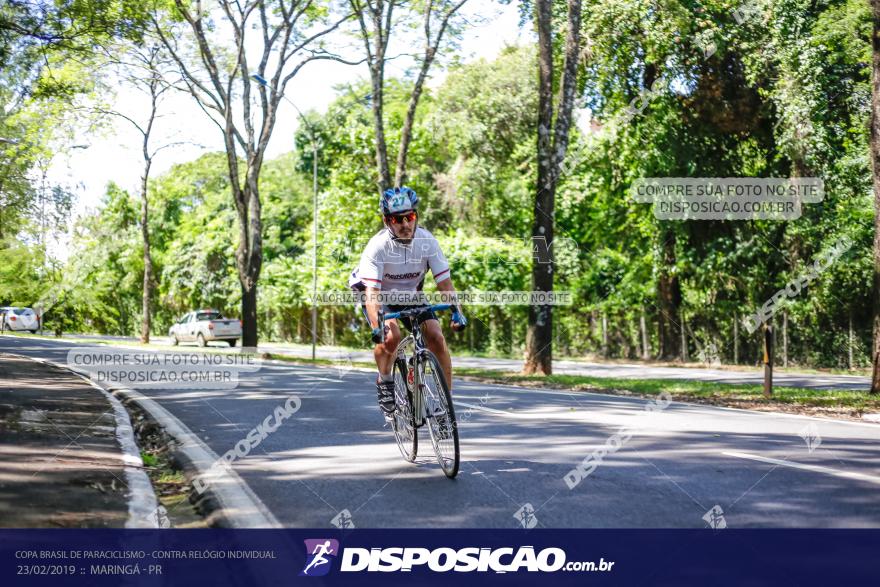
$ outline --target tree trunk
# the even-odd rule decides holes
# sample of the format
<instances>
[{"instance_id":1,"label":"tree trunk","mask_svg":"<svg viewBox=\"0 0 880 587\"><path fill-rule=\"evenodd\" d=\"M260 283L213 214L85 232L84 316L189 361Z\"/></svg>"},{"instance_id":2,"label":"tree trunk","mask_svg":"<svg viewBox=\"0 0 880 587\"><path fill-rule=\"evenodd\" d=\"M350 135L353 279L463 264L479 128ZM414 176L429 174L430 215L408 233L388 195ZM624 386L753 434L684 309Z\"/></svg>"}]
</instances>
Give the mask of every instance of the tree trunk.
<instances>
[{"instance_id":1,"label":"tree trunk","mask_svg":"<svg viewBox=\"0 0 880 587\"><path fill-rule=\"evenodd\" d=\"M873 33L872 42L872 106L870 132L870 147L871 153L875 216L874 223L873 263L874 267L873 284L873 346L872 351L873 373L870 394L880 394L880 0L872 0Z\"/></svg>"},{"instance_id":2,"label":"tree trunk","mask_svg":"<svg viewBox=\"0 0 880 587\"><path fill-rule=\"evenodd\" d=\"M664 360L674 360L680 357L681 349L680 345L681 329L679 322L680 309L682 294L677 274L674 270L676 264L675 243L675 234L673 228L668 228L665 232L665 237L662 247L663 255L657 284L658 304L659 312L658 331L660 343L660 358Z\"/></svg>"},{"instance_id":3,"label":"tree trunk","mask_svg":"<svg viewBox=\"0 0 880 587\"><path fill-rule=\"evenodd\" d=\"M773 327L772 318L764 324L763 333L763 340L764 386L763 384L765 398L771 397L773 386L773 375L775 331Z\"/></svg>"},{"instance_id":4,"label":"tree trunk","mask_svg":"<svg viewBox=\"0 0 880 587\"><path fill-rule=\"evenodd\" d=\"M258 338L256 330L257 326L257 291L256 284L247 289L242 283L242 299L241 303L242 315L242 348L251 348L256 349Z\"/></svg>"},{"instance_id":5,"label":"tree trunk","mask_svg":"<svg viewBox=\"0 0 880 587\"><path fill-rule=\"evenodd\" d=\"M534 292L547 292L553 290L553 223L555 188L552 171L553 65L551 20L552 8L549 0L537 0L535 4L537 20L539 55L539 104L537 138L537 191L533 213L534 218L532 233L533 243L542 238L547 244L547 259L533 258L532 284ZM527 354L524 372L530 374L539 371L545 374L552 373L552 308L548 305L531 304L529 308L529 324L527 334Z\"/></svg>"},{"instance_id":6,"label":"tree trunk","mask_svg":"<svg viewBox=\"0 0 880 587\"><path fill-rule=\"evenodd\" d=\"M689 358L686 327L684 315L682 311L680 318L680 324L681 346L681 358L683 362L688 362Z\"/></svg>"},{"instance_id":7,"label":"tree trunk","mask_svg":"<svg viewBox=\"0 0 880 587\"><path fill-rule=\"evenodd\" d=\"M424 53L422 60L422 64L411 94L407 112L402 131L398 153L395 175L395 185L402 185L406 179L406 168L409 144L410 144L416 111L418 104L428 72L434 60L450 19L467 0L461 0L442 15L436 36L432 38L431 27L431 18L434 7L432 3L428 4L425 10L424 29L426 35Z\"/></svg>"},{"instance_id":8,"label":"tree trunk","mask_svg":"<svg viewBox=\"0 0 880 587\"><path fill-rule=\"evenodd\" d=\"M539 371L548 375L552 373L552 306L532 304L529 308L529 324L527 334L527 355L524 372L530 375ZM553 233L552 219L554 194L543 189L536 198L535 211L535 220L532 233L534 238L546 238L552 243ZM533 292L553 292L553 274L552 249L550 249L550 261L545 263L534 261L532 274ZM539 183L543 176L539 164Z\"/></svg>"},{"instance_id":9,"label":"tree trunk","mask_svg":"<svg viewBox=\"0 0 880 587\"><path fill-rule=\"evenodd\" d=\"M377 176L378 188L380 193L391 186L391 177L388 162L387 146L384 132L383 109L383 94L384 60L371 67L372 89L372 110L374 121L375 143L376 157L378 177Z\"/></svg>"},{"instance_id":10,"label":"tree trunk","mask_svg":"<svg viewBox=\"0 0 880 587\"><path fill-rule=\"evenodd\" d=\"M603 312L601 321L602 339L602 357L607 360L609 351L608 337L607 318Z\"/></svg>"},{"instance_id":11,"label":"tree trunk","mask_svg":"<svg viewBox=\"0 0 880 587\"><path fill-rule=\"evenodd\" d=\"M850 311L848 322L848 338L849 342L848 347L848 369L851 370L854 368L853 350L854 344L854 335L852 319L852 312Z\"/></svg>"},{"instance_id":12,"label":"tree trunk","mask_svg":"<svg viewBox=\"0 0 880 587\"><path fill-rule=\"evenodd\" d=\"M733 325L734 349L734 354L733 361L734 365L738 364L739 360L739 344L738 321L738 317L735 317Z\"/></svg>"},{"instance_id":13,"label":"tree trunk","mask_svg":"<svg viewBox=\"0 0 880 587\"><path fill-rule=\"evenodd\" d=\"M372 84L372 106L375 141L378 189L380 193L392 186L383 118L384 96L384 71L386 51L392 34L397 28L392 18L395 9L407 5L393 0L377 0L365 3L360 0L348 0L353 12L357 17ZM432 2L412 9L424 11L423 29L425 34L424 52L410 97L398 147L397 162L393 185L400 185L405 181L408 150L412 136L416 112L428 74L451 18L467 0L461 0L439 15L436 29L432 34L432 17L437 16L437 6Z\"/></svg>"},{"instance_id":14,"label":"tree trunk","mask_svg":"<svg viewBox=\"0 0 880 587\"><path fill-rule=\"evenodd\" d=\"M384 76L385 56L392 24L392 16L395 6L393 2L387 4L382 0L378 0L365 6L359 2L351 0L350 4L358 19L365 50L371 81L371 105L375 138L375 152L377 171L377 187L380 194L391 185L391 176L388 164L387 146L385 137L383 112L384 102ZM369 26L366 21L365 16L369 16Z\"/></svg>"},{"instance_id":15,"label":"tree trunk","mask_svg":"<svg viewBox=\"0 0 880 587\"><path fill-rule=\"evenodd\" d=\"M640 316L640 327L642 347L642 358L645 362L650 359L650 351L646 326L646 320L643 312Z\"/></svg>"},{"instance_id":16,"label":"tree trunk","mask_svg":"<svg viewBox=\"0 0 880 587\"><path fill-rule=\"evenodd\" d=\"M150 343L151 318L150 305L152 278L152 264L149 232L148 181L151 164L149 158L145 165L141 188L141 229L143 244L143 256L144 268L142 302L142 315L141 342L145 344Z\"/></svg>"},{"instance_id":17,"label":"tree trunk","mask_svg":"<svg viewBox=\"0 0 880 587\"><path fill-rule=\"evenodd\" d=\"M153 272L150 245L149 224L148 185L154 152L150 152L150 142L153 126L156 120L159 104L159 97L165 90L160 85L158 70L158 48L151 48L146 61L150 78L148 84L150 99L150 110L148 120L144 128L140 129L142 133L142 153L144 164L141 187L141 228L143 244L143 253L144 273L143 280L141 342L145 344L150 342L151 319L150 304Z\"/></svg>"},{"instance_id":18,"label":"tree trunk","mask_svg":"<svg viewBox=\"0 0 880 587\"><path fill-rule=\"evenodd\" d=\"M428 47L426 50L426 55L410 96L408 107L401 135L396 165L395 176L395 185L402 185L406 179L406 168L409 144L411 140L415 116L416 112L428 71L434 58L434 48Z\"/></svg>"},{"instance_id":19,"label":"tree trunk","mask_svg":"<svg viewBox=\"0 0 880 587\"><path fill-rule=\"evenodd\" d=\"M597 311L593 309L590 312L589 318L590 340L595 340L597 337L597 326L598 324Z\"/></svg>"},{"instance_id":20,"label":"tree trunk","mask_svg":"<svg viewBox=\"0 0 880 587\"><path fill-rule=\"evenodd\" d=\"M641 337L640 324L637 322L634 323L627 321L628 333L633 349L632 358L636 358L643 357L643 346Z\"/></svg>"},{"instance_id":21,"label":"tree trunk","mask_svg":"<svg viewBox=\"0 0 880 587\"><path fill-rule=\"evenodd\" d=\"M787 312L783 311L783 367L786 368L788 367L788 321Z\"/></svg>"},{"instance_id":22,"label":"tree trunk","mask_svg":"<svg viewBox=\"0 0 880 587\"><path fill-rule=\"evenodd\" d=\"M581 0L568 0L568 23L565 44L565 54L558 105L554 125L553 114L553 84L554 74L552 40L552 0L536 0L535 4L538 44L539 94L537 140L537 178L532 235L534 244L541 240L546 243L547 259L533 259L532 278L533 292L553 292L553 256L555 191L560 167L567 148L576 88L575 83L580 41ZM529 308L529 322L526 342L527 354L523 371L528 374L540 371L546 375L552 374L552 306L531 304Z\"/></svg>"},{"instance_id":23,"label":"tree trunk","mask_svg":"<svg viewBox=\"0 0 880 587\"><path fill-rule=\"evenodd\" d=\"M233 190L239 213L239 236L240 240L236 254L236 261L242 293L241 309L242 317L242 347L256 348L258 344L258 331L257 284L261 270L262 260L262 243L261 204L253 175L249 171L243 191L233 182Z\"/></svg>"}]
</instances>

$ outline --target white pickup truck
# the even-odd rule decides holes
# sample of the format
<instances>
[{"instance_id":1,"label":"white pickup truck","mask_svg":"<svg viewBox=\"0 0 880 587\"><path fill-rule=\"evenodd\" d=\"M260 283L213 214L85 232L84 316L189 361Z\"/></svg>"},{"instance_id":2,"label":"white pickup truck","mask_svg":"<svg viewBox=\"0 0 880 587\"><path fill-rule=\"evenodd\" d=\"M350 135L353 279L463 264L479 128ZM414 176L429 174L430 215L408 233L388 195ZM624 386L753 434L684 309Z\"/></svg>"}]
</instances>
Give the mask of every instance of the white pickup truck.
<instances>
[{"instance_id":1,"label":"white pickup truck","mask_svg":"<svg viewBox=\"0 0 880 587\"><path fill-rule=\"evenodd\" d=\"M199 346L204 347L209 341L226 341L230 347L235 346L242 333L240 320L224 318L219 311L208 309L188 313L169 329L169 336L172 340L172 344L176 345L180 342L197 342Z\"/></svg>"}]
</instances>

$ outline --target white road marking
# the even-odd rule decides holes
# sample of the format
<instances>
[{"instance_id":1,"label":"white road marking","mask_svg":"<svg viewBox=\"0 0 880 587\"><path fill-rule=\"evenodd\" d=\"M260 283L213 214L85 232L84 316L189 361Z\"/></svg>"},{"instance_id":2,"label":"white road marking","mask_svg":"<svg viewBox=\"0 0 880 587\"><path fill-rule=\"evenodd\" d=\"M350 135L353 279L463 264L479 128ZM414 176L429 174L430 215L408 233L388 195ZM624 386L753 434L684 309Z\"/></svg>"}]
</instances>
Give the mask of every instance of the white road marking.
<instances>
[{"instance_id":1,"label":"white road marking","mask_svg":"<svg viewBox=\"0 0 880 587\"><path fill-rule=\"evenodd\" d=\"M603 400L611 400L622 404L631 403L637 404L650 401L650 397L628 396L596 392L523 387L512 384L501 384L491 383L479 384L469 381L464 381L456 386L457 390L463 389L476 392L485 392L486 388L499 388L524 394L548 395L552 396L583 397L591 396ZM828 424L869 428L875 431L880 430L877 423L869 421L854 421L825 417L804 415L770 411L762 411L711 405L685 401L673 398L672 406L681 407L691 407L708 411L723 411L734 412L759 419L774 418L808 420L822 422ZM455 400L456 404L463 403Z\"/></svg>"},{"instance_id":2,"label":"white road marking","mask_svg":"<svg viewBox=\"0 0 880 587\"><path fill-rule=\"evenodd\" d=\"M456 409L459 410L459 406L513 420L525 420L547 422L552 421L571 422L576 424L618 428L623 427L640 430L640 434L655 436L669 431L675 420L669 419L669 415L660 410L653 412L649 412L645 410L633 410L625 414L605 414L599 411L592 411L585 409L572 410L566 407L554 406L517 411L496 409L481 405L455 400ZM459 419L466 421L458 411Z\"/></svg>"},{"instance_id":3,"label":"white road marking","mask_svg":"<svg viewBox=\"0 0 880 587\"><path fill-rule=\"evenodd\" d=\"M581 422L586 422L590 420L584 420L587 415L584 410L579 411L572 411L566 408L553 407L542 409L535 409L517 412L512 410L502 410L491 408L481 405L455 400L455 406L460 405L472 409L513 419L528 420L561 420Z\"/></svg>"},{"instance_id":4,"label":"white road marking","mask_svg":"<svg viewBox=\"0 0 880 587\"><path fill-rule=\"evenodd\" d=\"M880 484L880 477L859 473L839 470L817 465L813 465L798 463L791 461L782 460L739 452L722 452L723 455L744 459L757 461L777 465L785 466L803 470L845 478L866 481L871 483Z\"/></svg>"}]
</instances>

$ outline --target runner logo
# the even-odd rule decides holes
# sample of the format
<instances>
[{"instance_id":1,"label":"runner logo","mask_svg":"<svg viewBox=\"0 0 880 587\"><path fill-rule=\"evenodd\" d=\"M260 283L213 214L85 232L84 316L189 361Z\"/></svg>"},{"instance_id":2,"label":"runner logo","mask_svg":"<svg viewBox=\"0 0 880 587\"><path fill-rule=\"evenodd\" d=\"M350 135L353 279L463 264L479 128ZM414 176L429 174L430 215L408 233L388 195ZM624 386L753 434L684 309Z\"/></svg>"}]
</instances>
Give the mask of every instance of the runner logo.
<instances>
[{"instance_id":1,"label":"runner logo","mask_svg":"<svg viewBox=\"0 0 880 587\"><path fill-rule=\"evenodd\" d=\"M306 557L306 563L299 576L322 576L327 574L331 567L332 560L338 555L339 545L338 541L334 539L305 539Z\"/></svg>"}]
</instances>

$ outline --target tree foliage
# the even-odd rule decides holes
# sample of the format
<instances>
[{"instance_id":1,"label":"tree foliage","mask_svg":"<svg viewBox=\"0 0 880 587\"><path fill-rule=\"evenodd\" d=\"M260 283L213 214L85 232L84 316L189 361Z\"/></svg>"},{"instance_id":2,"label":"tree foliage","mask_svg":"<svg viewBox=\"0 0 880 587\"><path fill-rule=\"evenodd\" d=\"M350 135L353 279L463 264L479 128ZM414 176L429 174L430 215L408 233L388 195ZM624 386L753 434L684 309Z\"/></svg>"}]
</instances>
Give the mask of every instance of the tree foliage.
<instances>
[{"instance_id":1,"label":"tree foliage","mask_svg":"<svg viewBox=\"0 0 880 587\"><path fill-rule=\"evenodd\" d=\"M600 354L622 358L687 356L753 363L760 357L759 338L746 332L742 320L806 270L821 253L845 236L853 241L849 251L779 309L787 314L788 361L815 366L846 367L870 364L873 218L868 137L870 108L871 20L869 5L861 0L775 0L747 5L729 0L710 0L700 3L605 0L584 2L581 31L583 42L576 87L579 123L573 131L555 197L554 289L571 292L574 304L554 309L553 344L557 354ZM449 65L442 83L426 86L414 118L406 168L409 183L420 195L421 222L441 240L459 290L531 290L533 202L538 167L535 132L538 122L537 49L525 45L505 48L495 59ZM307 341L312 274L311 127L319 146L318 291L341 291L366 242L380 228L375 191L376 159L375 115L364 103L372 83L353 80L323 112L309 112L296 134L296 151L265 163L260 176L263 262L259 290L259 336ZM134 335L138 324L142 250L137 235L137 202L120 188L110 185L101 208L78 224L69 261L63 268L43 259L34 230L32 170L40 157L26 158L15 143L1 143L0 234L16 240L0 251L0 303L30 304L42 298L58 300L60 326ZM241 299L240 276L235 265L237 211L230 197L227 154L211 153L150 180L150 226L156 275L154 332L162 334L179 315L196 306L214 306L234 317ZM634 180L646 177L820 177L825 183L825 200L805 206L802 218L791 221L661 221L629 195ZM475 306L467 308L474 328L449 337L453 349L521 355L525 347L527 306ZM321 306L319 341L364 345L369 332L353 307ZM385 137L392 151L403 133L411 97L412 80L386 79L382 112ZM40 110L27 108L5 117L3 137L33 136ZM553 30L564 30L565 4L552 4ZM561 64L563 44L559 34L551 48ZM642 348L642 322L649 349Z\"/></svg>"}]
</instances>

